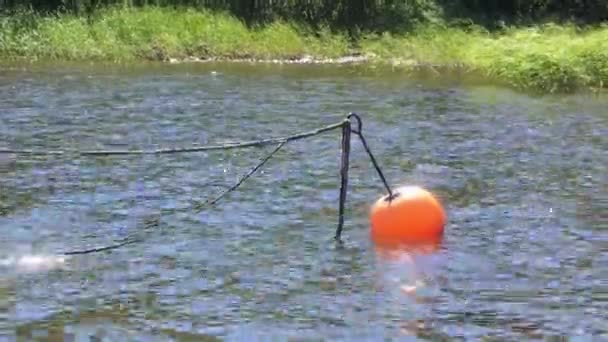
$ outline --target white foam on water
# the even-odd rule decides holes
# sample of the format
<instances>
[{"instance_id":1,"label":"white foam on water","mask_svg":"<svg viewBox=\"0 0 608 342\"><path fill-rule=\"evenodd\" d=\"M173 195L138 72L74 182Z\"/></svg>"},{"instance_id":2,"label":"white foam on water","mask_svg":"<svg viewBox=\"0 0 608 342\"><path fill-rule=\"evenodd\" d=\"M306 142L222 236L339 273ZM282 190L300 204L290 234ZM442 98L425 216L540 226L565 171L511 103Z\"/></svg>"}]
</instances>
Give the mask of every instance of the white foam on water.
<instances>
[{"instance_id":1,"label":"white foam on water","mask_svg":"<svg viewBox=\"0 0 608 342\"><path fill-rule=\"evenodd\" d=\"M5 268L10 269L16 272L41 272L64 268L66 261L66 256L48 255L24 255L20 256L9 256L0 259L0 270Z\"/></svg>"}]
</instances>

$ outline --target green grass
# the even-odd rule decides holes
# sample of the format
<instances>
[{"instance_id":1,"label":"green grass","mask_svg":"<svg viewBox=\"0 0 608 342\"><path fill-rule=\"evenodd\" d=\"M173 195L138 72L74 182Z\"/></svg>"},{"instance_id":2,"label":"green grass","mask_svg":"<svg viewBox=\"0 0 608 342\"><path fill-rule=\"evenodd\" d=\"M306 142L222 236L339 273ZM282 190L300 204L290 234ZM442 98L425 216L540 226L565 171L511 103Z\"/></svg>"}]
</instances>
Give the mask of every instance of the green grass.
<instances>
[{"instance_id":1,"label":"green grass","mask_svg":"<svg viewBox=\"0 0 608 342\"><path fill-rule=\"evenodd\" d=\"M33 13L25 12L10 16L0 17L0 56L14 59L25 58L33 60L45 59L56 60L97 60L121 62L145 59L154 60L164 60L170 58L200 57L251 58L263 59L274 58L286 59L306 55L321 57L333 57L346 54L350 45L345 35L330 34L327 29L317 35L306 28L287 23L277 22L267 26L250 29L237 19L226 14L189 9L177 9L148 7L144 8L111 8L99 11L90 19L69 15L43 17Z\"/></svg>"},{"instance_id":2,"label":"green grass","mask_svg":"<svg viewBox=\"0 0 608 342\"><path fill-rule=\"evenodd\" d=\"M416 69L423 65L431 66L438 70L461 70L524 90L546 93L577 91L582 88L605 88L608 83L608 26L581 29L571 25L540 25L536 27L507 28L499 32L490 32L474 26L465 29L434 24L422 25L406 34L394 36L387 33L378 35L365 34L356 39L325 29L313 32L310 28L284 22L276 22L268 26L249 28L235 18L226 14L198 10L148 7L144 8L109 8L98 12L90 19L70 15L42 16L27 12L0 17L0 59L133 62L143 60L167 60L171 58L219 58L288 59L310 56L317 59L335 58L357 52L369 56L372 63L400 65L403 69Z\"/></svg>"},{"instance_id":3,"label":"green grass","mask_svg":"<svg viewBox=\"0 0 608 342\"><path fill-rule=\"evenodd\" d=\"M362 50L376 55L378 60L392 59L406 66L430 64L450 69L460 68L472 73L477 73L499 82L507 83L518 89L528 89L546 93L574 91L582 87L593 88L605 88L608 81L608 26L580 29L573 26L559 26L548 24L530 28L509 28L496 33L491 33L478 28L467 30L445 27L423 27L405 36L395 37L387 35L368 37L360 42Z\"/></svg>"}]
</instances>

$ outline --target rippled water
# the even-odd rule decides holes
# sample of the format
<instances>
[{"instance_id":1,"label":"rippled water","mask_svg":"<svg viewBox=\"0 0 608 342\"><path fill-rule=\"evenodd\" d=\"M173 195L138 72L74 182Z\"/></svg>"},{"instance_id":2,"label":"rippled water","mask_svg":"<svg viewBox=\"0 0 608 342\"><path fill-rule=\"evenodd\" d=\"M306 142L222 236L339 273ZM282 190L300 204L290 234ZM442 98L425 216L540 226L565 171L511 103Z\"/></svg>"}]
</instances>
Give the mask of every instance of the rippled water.
<instances>
[{"instance_id":1,"label":"rippled water","mask_svg":"<svg viewBox=\"0 0 608 342\"><path fill-rule=\"evenodd\" d=\"M341 121L350 110L362 114L366 136L391 185L420 184L439 195L449 217L444 244L435 253L383 258L368 240L367 209L384 191L360 144L354 139L343 249L331 242L337 222L340 133L332 132L286 145L262 170L214 207L195 212L193 204L210 198L232 184L273 147L188 154L99 157L45 157L0 155L0 337L23 338L87 339L90 335L111 340L160 338L241 340L305 338L375 340L411 337L477 339L485 336L516 340L554 336L608 337L608 178L608 99L591 96L532 97L501 89L448 82L419 81L395 74L357 73L351 68L295 66L283 67L210 65L117 67L56 66L4 68L0 73L0 148L67 149L153 148L247 140L294 133ZM130 234L140 234L146 241L109 252L61 258L61 252L109 244Z\"/></svg>"}]
</instances>

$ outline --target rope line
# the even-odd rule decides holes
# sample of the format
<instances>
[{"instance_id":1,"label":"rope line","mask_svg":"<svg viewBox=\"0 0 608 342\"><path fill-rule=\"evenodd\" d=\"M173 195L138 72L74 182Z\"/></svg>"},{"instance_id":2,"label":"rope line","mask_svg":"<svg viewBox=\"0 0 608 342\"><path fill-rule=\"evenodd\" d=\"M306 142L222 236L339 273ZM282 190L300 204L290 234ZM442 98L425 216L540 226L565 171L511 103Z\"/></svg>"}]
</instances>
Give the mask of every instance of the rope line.
<instances>
[{"instance_id":1,"label":"rope line","mask_svg":"<svg viewBox=\"0 0 608 342\"><path fill-rule=\"evenodd\" d=\"M43 151L27 150L0 149L0 153L30 155L67 155L76 154L86 156L100 156L123 155L138 155L161 154L189 153L216 150L225 150L238 148L257 147L266 145L293 141L302 139L317 135L340 128L344 125L345 119L343 121L326 126L317 129L288 136L232 143L184 148L170 148L151 150L106 150L84 151L52 150Z\"/></svg>"},{"instance_id":2,"label":"rope line","mask_svg":"<svg viewBox=\"0 0 608 342\"><path fill-rule=\"evenodd\" d=\"M0 153L34 155L65 155L76 154L86 156L135 155L152 154L168 154L232 149L237 148L257 147L272 144L277 144L275 148L236 182L211 200L194 204L193 209L197 212L201 210L206 206L213 206L228 194L234 191L263 166L283 147L289 142L314 136L340 128L342 128L340 178L340 186L338 224L335 236L335 240L340 243L344 222L344 214L348 183L348 175L351 144L351 133L356 134L360 139L366 152L370 158L389 195L387 200L390 201L398 195L393 193L382 171L368 145L362 131L363 125L360 116L355 113L350 113L345 120L313 130L287 136L240 142L185 148L147 150L109 150L83 151L51 150L45 151L0 149ZM113 250L145 240L132 235L114 244L86 249L63 252L62 255L81 255ZM156 219L152 222L144 223L144 231L153 226L159 226L160 219ZM357 128L353 129L351 124L352 117L357 121Z\"/></svg>"},{"instance_id":3,"label":"rope line","mask_svg":"<svg viewBox=\"0 0 608 342\"><path fill-rule=\"evenodd\" d=\"M76 255L82 255L89 254L106 251L118 249L125 246L145 241L143 237L137 237L133 234L121 240L118 240L115 244L95 247L81 250L77 250L67 251L59 254L67 256ZM144 232L152 228L157 228L160 224L160 218L149 218L144 220L143 225L142 231Z\"/></svg>"},{"instance_id":4,"label":"rope line","mask_svg":"<svg viewBox=\"0 0 608 342\"><path fill-rule=\"evenodd\" d=\"M78 250L70 251L62 253L62 254L67 256L72 255L79 255L90 254L105 251L111 250L118 249L124 246L144 241L142 240L144 239L128 238L121 242L116 244L106 246L98 247L82 250Z\"/></svg>"},{"instance_id":5,"label":"rope line","mask_svg":"<svg viewBox=\"0 0 608 342\"><path fill-rule=\"evenodd\" d=\"M349 119L353 117L357 120L358 124L358 130L352 130L355 134L359 136L363 146L371 160L388 193L388 198L386 199L390 202L399 194L393 194L391 188L388 184L384 175L373 154L370 149L363 135L362 130L363 126L362 121L359 115L355 113L350 113L347 118Z\"/></svg>"},{"instance_id":6,"label":"rope line","mask_svg":"<svg viewBox=\"0 0 608 342\"><path fill-rule=\"evenodd\" d=\"M286 140L279 143L271 153L270 153L238 180L235 184L224 191L217 196L213 200L204 202L205 203L195 205L194 208L195 211L199 211L203 209L205 205L213 206L222 198L227 194L235 190L246 180L252 175L277 153L287 142Z\"/></svg>"},{"instance_id":7,"label":"rope line","mask_svg":"<svg viewBox=\"0 0 608 342\"><path fill-rule=\"evenodd\" d=\"M270 153L264 158L247 173L240 178L238 182L224 191L212 200L194 206L194 211L201 211L206 205L213 206L222 198L229 193L235 190L246 180L251 176L278 152L288 141L284 140L279 143L271 153ZM97 247L81 250L74 250L61 253L63 255L69 256L72 255L82 255L118 249L122 247L144 241L144 239L131 236L124 239L120 242L110 245ZM153 220L145 223L144 230L159 225L159 220Z\"/></svg>"}]
</instances>

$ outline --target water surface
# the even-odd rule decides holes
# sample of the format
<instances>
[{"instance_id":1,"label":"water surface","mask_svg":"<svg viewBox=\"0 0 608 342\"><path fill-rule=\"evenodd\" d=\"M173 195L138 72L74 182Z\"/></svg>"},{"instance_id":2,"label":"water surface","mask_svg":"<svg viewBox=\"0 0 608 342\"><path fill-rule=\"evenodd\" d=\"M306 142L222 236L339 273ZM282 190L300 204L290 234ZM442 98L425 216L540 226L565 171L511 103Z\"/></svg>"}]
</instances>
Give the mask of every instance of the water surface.
<instances>
[{"instance_id":1,"label":"water surface","mask_svg":"<svg viewBox=\"0 0 608 342\"><path fill-rule=\"evenodd\" d=\"M606 232L608 219L608 100L586 95L534 97L499 88L472 85L457 81L418 80L391 73L360 73L349 67L206 65L115 67L71 65L5 67L0 73L0 149L148 149L218 143L285 135L337 122L351 111L361 113L368 141L391 185L418 184L436 193L445 205L449 220L441 250L428 254L382 259L368 239L367 208L384 192L380 181L359 142L354 139L343 249L331 242L337 222L340 140L338 131L288 144L262 170L212 208L194 211L193 204L213 197L259 161L272 147L157 156L63 157L0 156L0 335L9 338L46 338L88 340L89 335L110 340L218 339L234 340L302 338L340 340L421 338L478 339L485 336L515 341L553 336L608 336L608 249ZM133 233L145 237L145 241L110 252L59 259L61 252L112 243Z\"/></svg>"}]
</instances>

